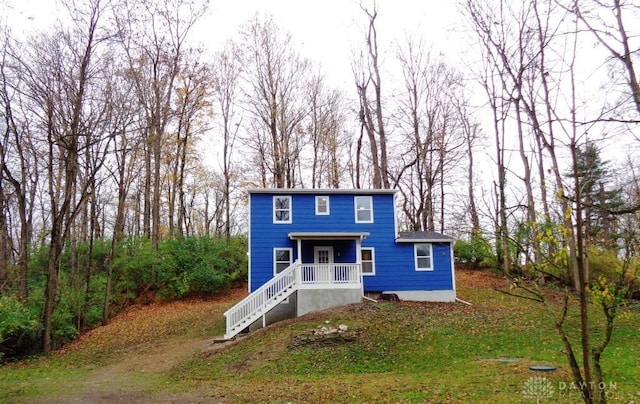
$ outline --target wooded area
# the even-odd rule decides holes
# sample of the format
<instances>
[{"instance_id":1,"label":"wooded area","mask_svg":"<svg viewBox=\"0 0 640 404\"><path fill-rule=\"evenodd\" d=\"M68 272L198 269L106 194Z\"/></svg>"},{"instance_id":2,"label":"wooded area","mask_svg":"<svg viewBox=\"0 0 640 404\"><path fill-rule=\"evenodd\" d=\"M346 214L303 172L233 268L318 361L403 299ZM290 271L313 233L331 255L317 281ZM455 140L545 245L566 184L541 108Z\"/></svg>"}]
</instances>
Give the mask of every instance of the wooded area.
<instances>
[{"instance_id":1,"label":"wooded area","mask_svg":"<svg viewBox=\"0 0 640 404\"><path fill-rule=\"evenodd\" d=\"M0 145L0 312L17 313L41 339L40 349L46 353L87 327L107 322L114 308L147 292L173 288L167 299L199 291L190 267L157 267L169 257L205 251L228 251L234 258L209 267L219 278L209 290L227 287L245 271L242 240L246 222L245 189L253 187L329 188L397 188L401 230L435 230L457 237L456 258L467 266L496 268L505 274L570 285L578 294L582 307L596 297L613 325L616 307L638 287L640 181L638 175L640 89L635 69L640 54L636 22L640 10L632 2L539 0L527 2L465 0L459 8L469 24L463 28L471 49L454 65L431 50L430 39L417 35L398 42L395 49L380 49L378 22L384 6L361 4L361 49L351 57L353 88L335 88L315 61L302 57L294 38L268 17L254 16L224 48L209 52L190 37L206 13L207 1L147 0L130 4L116 0L93 0L86 2L64 1L67 12L54 27L24 37L3 26L0 99L3 135ZM591 341L582 339L584 374L574 365L575 376L597 381L603 376L590 367ZM132 261L149 265L134 276ZM19 334L23 323L0 337Z\"/></svg>"}]
</instances>

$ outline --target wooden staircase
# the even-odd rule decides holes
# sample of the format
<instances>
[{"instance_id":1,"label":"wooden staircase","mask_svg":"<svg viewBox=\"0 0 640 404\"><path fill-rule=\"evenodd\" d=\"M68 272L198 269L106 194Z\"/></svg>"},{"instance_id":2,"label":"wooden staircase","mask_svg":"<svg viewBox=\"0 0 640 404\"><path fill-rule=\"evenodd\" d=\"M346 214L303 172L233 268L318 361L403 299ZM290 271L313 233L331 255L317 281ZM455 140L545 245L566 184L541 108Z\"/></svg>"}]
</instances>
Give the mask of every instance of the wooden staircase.
<instances>
[{"instance_id":1,"label":"wooden staircase","mask_svg":"<svg viewBox=\"0 0 640 404\"><path fill-rule=\"evenodd\" d=\"M254 322L262 317L264 322L264 317L267 313L297 290L298 280L300 273L301 262L296 261L265 284L228 310L223 314L226 318L226 332L224 336L225 339L231 339L241 332L246 329Z\"/></svg>"}]
</instances>

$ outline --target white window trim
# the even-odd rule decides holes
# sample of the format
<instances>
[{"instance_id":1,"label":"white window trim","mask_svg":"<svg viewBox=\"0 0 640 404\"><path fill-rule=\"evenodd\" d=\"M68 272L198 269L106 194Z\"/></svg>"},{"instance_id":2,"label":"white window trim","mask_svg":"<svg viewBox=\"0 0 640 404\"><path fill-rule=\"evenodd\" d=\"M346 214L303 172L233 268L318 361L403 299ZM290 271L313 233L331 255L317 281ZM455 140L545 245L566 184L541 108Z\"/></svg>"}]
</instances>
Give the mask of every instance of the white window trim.
<instances>
[{"instance_id":1,"label":"white window trim","mask_svg":"<svg viewBox=\"0 0 640 404\"><path fill-rule=\"evenodd\" d=\"M363 277L364 276L373 276L376 274L375 257L375 248L371 247L361 247L361 253L360 251L361 256L360 258L361 266L364 261L362 259L362 250L370 250L371 252L371 256L372 272L366 272L368 273L362 272Z\"/></svg>"},{"instance_id":2,"label":"white window trim","mask_svg":"<svg viewBox=\"0 0 640 404\"><path fill-rule=\"evenodd\" d=\"M414 244L414 260L415 270L418 271L432 271L434 270L434 266L433 247L432 243L418 243ZM430 267L426 268L419 268L418 265L418 256L417 254L419 245L425 245L429 247L429 249Z\"/></svg>"},{"instance_id":3,"label":"white window trim","mask_svg":"<svg viewBox=\"0 0 640 404\"><path fill-rule=\"evenodd\" d=\"M281 250L285 250L289 251L289 255L290 259L289 264L290 266L293 262L293 248L285 247L276 247L274 248L273 249L273 275L275 276L278 274L277 269L277 265L279 262L280 261L276 261L277 255L277 251ZM280 263L282 263L285 261L281 261Z\"/></svg>"},{"instance_id":4,"label":"white window trim","mask_svg":"<svg viewBox=\"0 0 640 404\"><path fill-rule=\"evenodd\" d=\"M273 196L272 208L273 222L275 224L288 224L292 223L292 197L289 195L275 195L277 196ZM286 220L277 220L276 215L276 200L279 198L287 198L289 201L289 219L285 221Z\"/></svg>"},{"instance_id":5,"label":"white window trim","mask_svg":"<svg viewBox=\"0 0 640 404\"><path fill-rule=\"evenodd\" d=\"M355 223L373 223L374 221L373 203L373 199L372 196L354 196L354 209ZM369 200L370 212L370 220L358 220L358 211L357 202L358 198L366 198Z\"/></svg>"},{"instance_id":6,"label":"white window trim","mask_svg":"<svg viewBox=\"0 0 640 404\"><path fill-rule=\"evenodd\" d=\"M326 196L316 196L315 199L315 214L318 215L329 215L330 213L330 199L328 195ZM325 198L326 200L326 212L320 212L318 208L319 208L319 202L320 198Z\"/></svg>"}]
</instances>

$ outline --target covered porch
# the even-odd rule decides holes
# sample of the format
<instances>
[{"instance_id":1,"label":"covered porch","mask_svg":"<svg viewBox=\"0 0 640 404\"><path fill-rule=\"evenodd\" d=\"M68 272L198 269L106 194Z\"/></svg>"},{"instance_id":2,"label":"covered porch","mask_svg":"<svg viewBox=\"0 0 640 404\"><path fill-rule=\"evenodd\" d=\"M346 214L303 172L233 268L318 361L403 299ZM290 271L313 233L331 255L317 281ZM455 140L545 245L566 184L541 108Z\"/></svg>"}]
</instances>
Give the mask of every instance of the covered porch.
<instances>
[{"instance_id":1,"label":"covered porch","mask_svg":"<svg viewBox=\"0 0 640 404\"><path fill-rule=\"evenodd\" d=\"M289 238L296 242L296 255L300 273L299 278L299 289L322 289L362 288L361 251L362 240L368 236L368 232L293 232L288 234Z\"/></svg>"}]
</instances>

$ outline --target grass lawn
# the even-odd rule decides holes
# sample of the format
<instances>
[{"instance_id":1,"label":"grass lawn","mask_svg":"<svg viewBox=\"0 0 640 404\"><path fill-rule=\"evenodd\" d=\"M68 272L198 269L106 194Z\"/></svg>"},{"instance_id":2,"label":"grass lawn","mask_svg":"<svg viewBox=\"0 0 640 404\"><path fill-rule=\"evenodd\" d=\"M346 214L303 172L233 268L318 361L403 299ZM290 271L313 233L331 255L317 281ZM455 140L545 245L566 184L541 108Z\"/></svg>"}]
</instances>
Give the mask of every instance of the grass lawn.
<instances>
[{"instance_id":1,"label":"grass lawn","mask_svg":"<svg viewBox=\"0 0 640 404\"><path fill-rule=\"evenodd\" d=\"M573 388L561 343L547 313L540 304L500 294L493 288L509 286L506 281L488 273L459 271L458 276L458 296L473 305L400 302L364 303L318 313L276 324L242 338L236 343L218 350L196 350L175 357L169 366L159 369L150 364L146 373L135 366L126 367L122 363L151 362L161 341L174 341L174 351L193 340L222 334L224 324L220 314L232 301L200 302L182 312L174 308L174 318L165 314L146 325L133 320L117 322L123 334L119 338L103 327L105 336L84 338L74 347L53 355L0 368L0 401L63 401L73 396L68 389L86 393L90 381L107 368L127 382L119 389L142 394L139 401L151 402L178 399L194 402L394 402L473 403L556 402L580 402L578 392ZM615 334L602 360L611 402L640 402L640 310L630 305L618 319ZM299 339L318 327L348 325L348 339L309 341ZM544 373L529 370L531 365L552 365L558 370ZM592 328L596 339L600 320L594 309ZM577 311L571 311L570 324L578 326ZM207 325L202 318L214 319Z\"/></svg>"}]
</instances>

